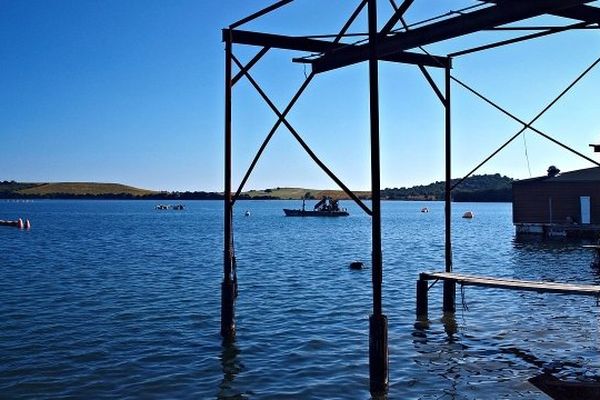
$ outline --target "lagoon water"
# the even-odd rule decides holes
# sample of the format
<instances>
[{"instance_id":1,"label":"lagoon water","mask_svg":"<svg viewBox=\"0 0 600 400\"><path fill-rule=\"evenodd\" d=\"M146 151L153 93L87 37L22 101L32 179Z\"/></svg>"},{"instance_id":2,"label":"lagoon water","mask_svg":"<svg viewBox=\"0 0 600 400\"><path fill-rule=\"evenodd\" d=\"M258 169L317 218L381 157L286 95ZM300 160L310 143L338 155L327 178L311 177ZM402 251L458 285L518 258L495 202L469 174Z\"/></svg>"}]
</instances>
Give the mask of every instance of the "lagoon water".
<instances>
[{"instance_id":1,"label":"lagoon water","mask_svg":"<svg viewBox=\"0 0 600 400\"><path fill-rule=\"evenodd\" d=\"M370 265L370 219L348 201L351 217L335 219L285 218L281 208L298 206L298 202L274 201L241 201L235 206L235 242L240 292L237 305L237 339L232 345L222 345L219 334L222 263L222 202L187 201L185 211L158 211L147 201L37 201L26 203L0 201L0 219L29 218L33 224L30 232L0 226L0 398L33 398L368 399L368 317L371 311L371 270L351 271L347 265L356 259ZM441 318L441 283L430 291L430 322L427 328L415 328L415 282L420 271L443 270L443 202L383 202L384 277L383 305L389 319L390 399L547 398L526 380L545 371L570 380L598 379L600 368L600 311L595 298L507 291L469 287L457 292L457 312L454 319ZM529 279L600 284L600 272L590 265L593 255L578 242L518 241L514 238L510 204L479 204L457 203L453 205L454 268L457 272ZM459 218L467 210L474 210L474 220ZM426 205L430 213L418 212Z\"/></svg>"}]
</instances>

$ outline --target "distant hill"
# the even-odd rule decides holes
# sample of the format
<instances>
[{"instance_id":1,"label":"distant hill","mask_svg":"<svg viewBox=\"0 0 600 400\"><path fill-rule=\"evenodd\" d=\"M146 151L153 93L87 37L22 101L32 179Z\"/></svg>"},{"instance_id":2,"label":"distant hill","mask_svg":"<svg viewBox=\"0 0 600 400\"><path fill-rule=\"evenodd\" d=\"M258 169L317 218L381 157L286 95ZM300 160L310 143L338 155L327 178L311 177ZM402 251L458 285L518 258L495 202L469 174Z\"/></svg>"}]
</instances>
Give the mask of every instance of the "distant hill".
<instances>
[{"instance_id":1,"label":"distant hill","mask_svg":"<svg viewBox=\"0 0 600 400\"><path fill-rule=\"evenodd\" d=\"M8 199L13 198L86 199L140 199L173 200L214 200L223 199L223 193L197 191L193 192L159 192L113 183L70 182L48 183L23 183L12 181L0 181L0 198ZM469 178L453 191L453 201L465 201L484 202L488 201L507 202L512 201L512 185L513 179L499 174L492 175L477 175ZM306 196L310 199L319 199L325 196L343 200L349 198L342 190L328 190L282 187L270 189L246 191L241 194L240 200L251 199L284 199L299 200ZM444 194L444 182L440 181L425 185L420 185L407 188L387 188L381 191L382 199L391 200L443 200ZM370 199L370 191L358 191L354 193L361 199ZM453 184L459 180L452 180Z\"/></svg>"},{"instance_id":2,"label":"distant hill","mask_svg":"<svg viewBox=\"0 0 600 400\"><path fill-rule=\"evenodd\" d=\"M512 185L513 179L499 174L487 174L485 175L475 175L466 179L463 183L453 190L452 195L453 201L464 202L512 202ZM384 189L382 192L382 197L390 200L442 200L444 197L445 181L438 181L427 185L421 185L408 188L403 188ZM452 179L452 185L458 182L458 179Z\"/></svg>"},{"instance_id":3,"label":"distant hill","mask_svg":"<svg viewBox=\"0 0 600 400\"><path fill-rule=\"evenodd\" d=\"M0 197L7 198L51 198L96 197L101 198L105 196L115 196L134 197L154 195L160 192L136 188L120 184L108 183L74 182L44 183L20 183L13 181L0 181Z\"/></svg>"}]
</instances>

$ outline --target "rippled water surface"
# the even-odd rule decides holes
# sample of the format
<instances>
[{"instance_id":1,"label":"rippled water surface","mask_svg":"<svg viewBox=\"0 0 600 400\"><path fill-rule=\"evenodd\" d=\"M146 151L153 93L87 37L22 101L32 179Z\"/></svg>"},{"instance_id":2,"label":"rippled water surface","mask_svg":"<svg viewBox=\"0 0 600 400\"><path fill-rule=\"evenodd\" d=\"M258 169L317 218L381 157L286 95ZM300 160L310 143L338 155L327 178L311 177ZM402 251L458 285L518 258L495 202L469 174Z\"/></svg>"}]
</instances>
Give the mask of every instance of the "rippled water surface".
<instances>
[{"instance_id":1,"label":"rippled water surface","mask_svg":"<svg viewBox=\"0 0 600 400\"><path fill-rule=\"evenodd\" d=\"M0 201L0 219L29 218L33 224L30 232L0 226L0 398L101 398L368 399L368 317L372 308L370 270L350 271L347 264L357 259L370 265L370 219L347 201L352 216L338 219L285 218L283 207L298 207L297 202L249 201L238 203L234 223L240 294L237 305L237 340L231 345L222 345L219 334L222 263L222 208L220 202L187 202L185 211L157 211L150 201L41 201L22 203ZM427 327L414 327L415 285L419 272L443 269L443 203L387 202L383 204L384 268L384 311L389 317L390 399L547 398L526 380L545 371L570 380L596 379L600 373L600 310L594 298L497 290L468 287L458 291L456 318L442 318L440 283L430 291L430 321ZM529 279L600 284L600 272L590 265L593 255L578 242L515 241L510 204L454 204L454 269L458 272ZM460 219L465 210L474 210L474 220ZM425 205L430 213L418 212Z\"/></svg>"}]
</instances>

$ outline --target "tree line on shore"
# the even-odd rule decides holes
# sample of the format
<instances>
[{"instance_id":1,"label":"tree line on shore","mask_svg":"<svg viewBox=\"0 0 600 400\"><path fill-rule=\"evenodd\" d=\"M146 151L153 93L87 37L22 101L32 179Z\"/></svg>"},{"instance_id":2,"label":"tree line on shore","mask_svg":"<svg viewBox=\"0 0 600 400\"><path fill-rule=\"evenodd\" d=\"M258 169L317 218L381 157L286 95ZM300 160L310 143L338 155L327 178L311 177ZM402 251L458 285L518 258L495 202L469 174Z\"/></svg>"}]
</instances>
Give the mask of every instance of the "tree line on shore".
<instances>
[{"instance_id":1,"label":"tree line on shore","mask_svg":"<svg viewBox=\"0 0 600 400\"><path fill-rule=\"evenodd\" d=\"M18 182L5 180L0 182L0 198L7 199L84 199L147 200L170 200L174 201L191 200L223 200L223 194L218 192L192 191L180 192L176 191L172 192L165 191L140 194L136 192L106 193L48 192L35 192L36 184ZM499 174L492 175L476 175L467 179L452 191L452 200L460 202L512 202L512 185L513 179ZM386 188L381 191L381 199L392 200L444 200L445 184L442 180L426 185L419 185L408 188ZM260 194L254 193L250 195L244 192L240 196L239 200L275 200L289 198L278 195L278 189L267 189ZM453 179L452 185L456 184L459 180ZM306 198L315 198L313 194Z\"/></svg>"}]
</instances>

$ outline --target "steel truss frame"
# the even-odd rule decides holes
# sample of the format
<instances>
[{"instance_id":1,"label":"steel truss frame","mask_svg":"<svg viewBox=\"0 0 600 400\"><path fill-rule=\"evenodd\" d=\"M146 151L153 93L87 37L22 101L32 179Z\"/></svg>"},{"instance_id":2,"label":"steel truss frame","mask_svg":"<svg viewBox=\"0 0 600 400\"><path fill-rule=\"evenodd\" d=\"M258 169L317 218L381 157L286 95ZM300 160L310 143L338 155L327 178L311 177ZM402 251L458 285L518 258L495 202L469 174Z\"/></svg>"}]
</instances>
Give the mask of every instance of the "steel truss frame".
<instances>
[{"instance_id":1,"label":"steel truss frame","mask_svg":"<svg viewBox=\"0 0 600 400\"><path fill-rule=\"evenodd\" d=\"M225 44L225 126L224 191L224 275L222 285L221 320L221 334L226 340L235 336L235 299L237 295L237 277L233 241L232 217L233 207L267 145L279 127L283 124L314 162L364 211L372 217L372 270L373 312L369 320L369 345L370 389L373 394L386 393L388 385L387 318L383 313L382 300L382 273L380 185L378 61L386 61L414 65L418 67L445 109L445 270L452 273L451 208L451 191L528 128L595 164L600 164L534 128L532 124L590 70L600 62L600 58L582 74L553 101L528 123L515 116L464 83L451 75L452 58L574 29L597 29L600 22L600 8L586 5L594 0L481 0L481 6L474 11L454 13L441 19L435 18L421 24L407 25L403 17L415 0L403 0L399 6L394 0L389 0L394 12L381 30L377 29L377 0L361 0L337 35L290 36L237 29L243 25L294 1L281 0L223 29L223 40ZM369 61L371 184L372 206L368 207L324 164L287 119L289 113L310 83L317 74L354 64L363 61ZM451 81L457 83L521 124L523 128L455 185L451 185ZM262 143L236 191L232 195L232 123L232 88L243 76L247 79L278 118ZM277 107L249 72L271 48L314 53L309 57L293 58L294 62L309 64L313 69L283 110ZM527 29L523 27L506 27L505 25L545 14L559 16L576 20L571 25L528 28L538 32L459 51L443 56L430 54L422 46L486 30ZM262 48L245 66L233 54L233 44L251 45ZM444 312L455 312L455 282L444 281ZM366 6L368 17L368 34L349 34L348 30ZM444 69L445 83L443 90L436 84L426 67ZM361 36L369 37L365 43L352 44L342 43L343 38ZM232 65L236 64L240 71L233 77ZM419 48L422 52L410 51Z\"/></svg>"}]
</instances>

